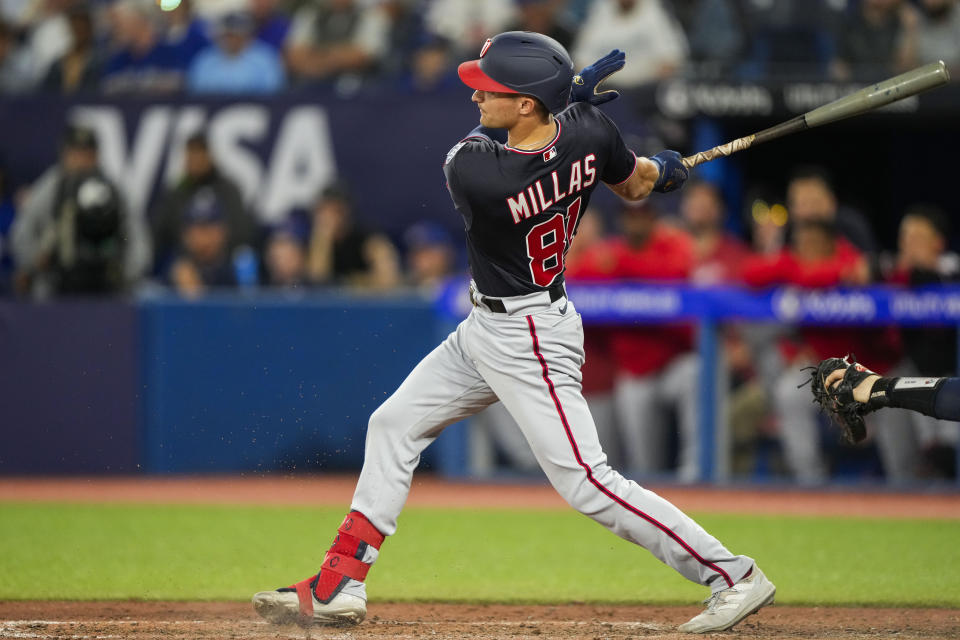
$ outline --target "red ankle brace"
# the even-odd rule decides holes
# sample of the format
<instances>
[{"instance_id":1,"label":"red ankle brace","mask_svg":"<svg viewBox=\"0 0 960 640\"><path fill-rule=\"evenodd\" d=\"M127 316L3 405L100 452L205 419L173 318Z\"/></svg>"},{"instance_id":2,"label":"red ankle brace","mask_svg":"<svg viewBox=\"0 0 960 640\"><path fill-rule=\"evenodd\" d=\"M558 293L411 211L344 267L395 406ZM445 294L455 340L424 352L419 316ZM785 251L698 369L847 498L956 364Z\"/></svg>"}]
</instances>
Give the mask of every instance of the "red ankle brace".
<instances>
[{"instance_id":1,"label":"red ankle brace","mask_svg":"<svg viewBox=\"0 0 960 640\"><path fill-rule=\"evenodd\" d=\"M312 615L311 594L322 603L327 604L351 578L363 582L371 565L362 561L368 544L378 550L385 538L360 512L352 511L346 516L330 549L327 553L320 571L317 575L294 585L299 597L302 612L310 611L304 615Z\"/></svg>"}]
</instances>

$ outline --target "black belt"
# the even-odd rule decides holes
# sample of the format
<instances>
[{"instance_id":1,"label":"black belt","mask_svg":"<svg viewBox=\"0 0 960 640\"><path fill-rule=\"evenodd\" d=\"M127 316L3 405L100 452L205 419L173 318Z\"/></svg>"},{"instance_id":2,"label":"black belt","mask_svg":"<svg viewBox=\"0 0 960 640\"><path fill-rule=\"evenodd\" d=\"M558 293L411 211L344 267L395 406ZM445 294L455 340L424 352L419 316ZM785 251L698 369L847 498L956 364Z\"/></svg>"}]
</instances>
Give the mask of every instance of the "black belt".
<instances>
[{"instance_id":1,"label":"black belt","mask_svg":"<svg viewBox=\"0 0 960 640\"><path fill-rule=\"evenodd\" d=\"M501 299L491 298L484 296L480 296L479 301L491 311L498 313L506 313L507 311L503 302ZM554 302L565 296L565 289L563 284L559 284L551 286L547 290L549 293L550 301Z\"/></svg>"}]
</instances>

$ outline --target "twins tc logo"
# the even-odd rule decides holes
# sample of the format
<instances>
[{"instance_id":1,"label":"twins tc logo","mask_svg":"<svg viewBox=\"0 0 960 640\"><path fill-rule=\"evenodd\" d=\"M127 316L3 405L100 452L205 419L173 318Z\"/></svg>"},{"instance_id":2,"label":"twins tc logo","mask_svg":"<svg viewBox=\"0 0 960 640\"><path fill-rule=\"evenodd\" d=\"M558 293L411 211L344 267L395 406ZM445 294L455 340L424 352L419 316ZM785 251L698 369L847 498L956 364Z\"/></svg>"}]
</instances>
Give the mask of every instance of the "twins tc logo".
<instances>
[{"instance_id":1,"label":"twins tc logo","mask_svg":"<svg viewBox=\"0 0 960 640\"><path fill-rule=\"evenodd\" d=\"M486 53L491 45L492 41L492 39L488 38L484 44L481 50L480 54L480 58L482 58Z\"/></svg>"}]
</instances>

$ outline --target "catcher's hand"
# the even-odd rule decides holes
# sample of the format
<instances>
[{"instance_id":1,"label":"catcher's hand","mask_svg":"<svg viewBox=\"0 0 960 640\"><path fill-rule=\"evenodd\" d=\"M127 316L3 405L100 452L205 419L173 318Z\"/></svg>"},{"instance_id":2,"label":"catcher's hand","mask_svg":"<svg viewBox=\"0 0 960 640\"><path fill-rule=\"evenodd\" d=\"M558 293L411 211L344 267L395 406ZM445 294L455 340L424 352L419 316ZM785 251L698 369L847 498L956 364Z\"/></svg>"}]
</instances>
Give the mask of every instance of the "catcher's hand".
<instances>
[{"instance_id":1,"label":"catcher's hand","mask_svg":"<svg viewBox=\"0 0 960 640\"><path fill-rule=\"evenodd\" d=\"M854 397L854 389L867 378L877 374L856 362L855 355L851 354L844 358L830 358L823 360L815 367L808 367L803 370L811 370L811 379L803 384L810 383L814 402L818 403L822 411L826 412L841 429L842 435L847 442L854 443L862 441L867 435L863 416L879 407L863 402L857 401ZM835 373L842 369L842 375Z\"/></svg>"}]
</instances>

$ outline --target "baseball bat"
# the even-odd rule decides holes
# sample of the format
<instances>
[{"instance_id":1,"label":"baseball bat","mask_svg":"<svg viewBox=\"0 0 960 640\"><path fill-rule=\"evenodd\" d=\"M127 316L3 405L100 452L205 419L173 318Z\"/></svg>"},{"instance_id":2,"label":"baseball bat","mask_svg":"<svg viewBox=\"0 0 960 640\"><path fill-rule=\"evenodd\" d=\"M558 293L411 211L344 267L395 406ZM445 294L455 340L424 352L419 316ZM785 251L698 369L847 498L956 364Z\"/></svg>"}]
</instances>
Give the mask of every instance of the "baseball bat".
<instances>
[{"instance_id":1,"label":"baseball bat","mask_svg":"<svg viewBox=\"0 0 960 640\"><path fill-rule=\"evenodd\" d=\"M949 74L942 60L920 67L872 85L786 121L748 136L742 137L682 159L683 164L688 169L720 157L724 157L758 144L821 125L862 114L927 90L941 86L949 82Z\"/></svg>"}]
</instances>

